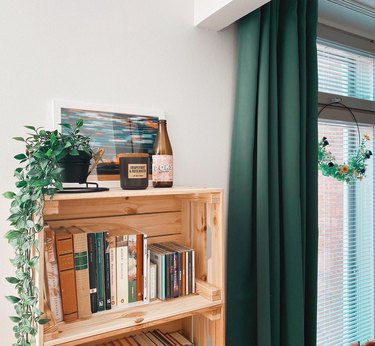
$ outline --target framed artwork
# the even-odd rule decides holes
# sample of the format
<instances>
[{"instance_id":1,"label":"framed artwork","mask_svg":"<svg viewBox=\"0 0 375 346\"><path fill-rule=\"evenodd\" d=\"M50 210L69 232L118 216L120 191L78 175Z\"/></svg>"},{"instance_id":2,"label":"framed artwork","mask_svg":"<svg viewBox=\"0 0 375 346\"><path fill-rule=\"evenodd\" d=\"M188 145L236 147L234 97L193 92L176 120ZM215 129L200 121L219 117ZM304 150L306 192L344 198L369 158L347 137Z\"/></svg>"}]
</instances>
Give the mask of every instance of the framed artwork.
<instances>
[{"instance_id":1,"label":"framed artwork","mask_svg":"<svg viewBox=\"0 0 375 346\"><path fill-rule=\"evenodd\" d=\"M119 162L118 155L122 153L127 153L138 152L151 154L158 127L158 119L165 119L164 112L157 110L152 110L129 108L62 101L54 100L54 119L56 128L62 123L68 123L73 125L78 119L83 119L84 123L81 132L91 137L91 144L95 149L103 148L105 152L100 163L98 164L95 172L90 176L88 180L106 181L115 181L119 180Z\"/></svg>"}]
</instances>

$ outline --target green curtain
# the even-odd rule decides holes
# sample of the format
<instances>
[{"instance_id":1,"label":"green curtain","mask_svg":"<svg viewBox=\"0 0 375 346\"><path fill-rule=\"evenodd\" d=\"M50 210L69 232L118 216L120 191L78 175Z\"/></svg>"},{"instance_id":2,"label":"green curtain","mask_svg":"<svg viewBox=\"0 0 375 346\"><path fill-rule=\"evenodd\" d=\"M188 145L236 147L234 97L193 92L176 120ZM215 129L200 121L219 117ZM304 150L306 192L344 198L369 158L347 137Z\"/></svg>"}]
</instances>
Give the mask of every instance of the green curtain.
<instances>
[{"instance_id":1,"label":"green curtain","mask_svg":"<svg viewBox=\"0 0 375 346\"><path fill-rule=\"evenodd\" d=\"M230 178L227 239L227 265L226 346L252 345L256 346L281 345L295 346L316 345L317 241L318 237L317 214L317 61L316 46L317 0L271 0L271 2L241 19L239 26L237 87L233 129Z\"/></svg>"}]
</instances>

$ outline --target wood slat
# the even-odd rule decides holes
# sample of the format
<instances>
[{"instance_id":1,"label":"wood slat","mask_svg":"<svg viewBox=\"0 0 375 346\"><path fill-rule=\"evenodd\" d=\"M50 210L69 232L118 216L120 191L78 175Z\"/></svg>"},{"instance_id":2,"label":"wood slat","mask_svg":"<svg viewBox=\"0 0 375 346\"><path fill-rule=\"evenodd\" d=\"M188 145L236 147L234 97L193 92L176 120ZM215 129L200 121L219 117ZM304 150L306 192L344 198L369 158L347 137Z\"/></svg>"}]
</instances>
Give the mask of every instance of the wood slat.
<instances>
[{"instance_id":1,"label":"wood slat","mask_svg":"<svg viewBox=\"0 0 375 346\"><path fill-rule=\"evenodd\" d=\"M108 230L108 231L120 229L124 227L131 227L143 232L151 237L156 236L180 234L181 230L181 212L170 212L164 213L119 216L94 218L59 220L55 221L51 220L47 222L52 228L76 226L78 227L85 226L85 231L90 229L93 231Z\"/></svg>"},{"instance_id":2,"label":"wood slat","mask_svg":"<svg viewBox=\"0 0 375 346\"><path fill-rule=\"evenodd\" d=\"M142 330L137 332L125 333L123 331L119 330L117 335L109 336L111 337L100 338L100 341L94 341L81 344L81 346L97 346L104 343L109 342L112 340L117 340L127 336L134 335L140 333L151 331L155 330L156 328L161 330L166 333L170 333L178 331L181 331L183 328L183 320L175 320L170 322L158 324L157 327L142 328Z\"/></svg>"},{"instance_id":3,"label":"wood slat","mask_svg":"<svg viewBox=\"0 0 375 346\"><path fill-rule=\"evenodd\" d=\"M152 213L176 211L181 211L181 202L177 199L166 196L150 196L146 198L142 197L119 197L98 199L72 200L60 200L62 201L53 200L47 203L46 204L44 212L46 220L71 219L80 218L123 215L128 215Z\"/></svg>"},{"instance_id":4,"label":"wood slat","mask_svg":"<svg viewBox=\"0 0 375 346\"><path fill-rule=\"evenodd\" d=\"M84 320L79 320L73 323L63 323L59 324L59 329L60 335L58 339L45 342L44 346L61 345L78 345L108 337L119 335L125 332L131 332L154 326L162 322L167 322L181 319L194 314L211 310L221 306L221 301L212 302L198 295L191 295L185 297L177 298L162 302L158 300L145 305L123 309L116 309L94 314L90 319Z\"/></svg>"},{"instance_id":5,"label":"wood slat","mask_svg":"<svg viewBox=\"0 0 375 346\"><path fill-rule=\"evenodd\" d=\"M207 257L206 253L207 235L207 225L206 204L202 202L195 202L191 204L191 209L192 241L192 246L195 251L195 276L203 281L207 281Z\"/></svg>"},{"instance_id":6,"label":"wood slat","mask_svg":"<svg viewBox=\"0 0 375 346\"><path fill-rule=\"evenodd\" d=\"M196 280L196 292L207 299L212 301L221 300L221 289L218 288L212 285L207 282L197 279Z\"/></svg>"}]
</instances>

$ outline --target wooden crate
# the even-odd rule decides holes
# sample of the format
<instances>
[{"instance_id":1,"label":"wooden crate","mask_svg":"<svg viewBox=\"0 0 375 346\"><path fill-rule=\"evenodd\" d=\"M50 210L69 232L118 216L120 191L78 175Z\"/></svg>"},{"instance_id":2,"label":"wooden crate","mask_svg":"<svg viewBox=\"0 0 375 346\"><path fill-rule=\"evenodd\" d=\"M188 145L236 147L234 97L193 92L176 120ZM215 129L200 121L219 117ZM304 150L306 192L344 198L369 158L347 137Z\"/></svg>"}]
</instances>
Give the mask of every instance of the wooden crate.
<instances>
[{"instance_id":1,"label":"wooden crate","mask_svg":"<svg viewBox=\"0 0 375 346\"><path fill-rule=\"evenodd\" d=\"M57 345L94 345L124 335L149 328L159 328L163 330L181 330L199 346L207 345L209 338L213 346L225 345L224 301L224 269L223 214L223 193L222 189L202 188L175 187L129 191L115 189L105 192L77 194L58 194L51 200L46 200L44 212L45 222L52 227L67 226L93 226L108 229L120 227L124 225L131 226L147 234L149 243L165 241L174 241L195 249L196 290L197 294L161 301L157 300L148 304L114 309L94 314L90 319L59 324L59 337L49 341L42 339L44 334L40 333L39 344L48 346ZM40 280L41 298L43 295L43 273L41 269ZM40 268L45 268L41 262Z\"/></svg>"}]
</instances>

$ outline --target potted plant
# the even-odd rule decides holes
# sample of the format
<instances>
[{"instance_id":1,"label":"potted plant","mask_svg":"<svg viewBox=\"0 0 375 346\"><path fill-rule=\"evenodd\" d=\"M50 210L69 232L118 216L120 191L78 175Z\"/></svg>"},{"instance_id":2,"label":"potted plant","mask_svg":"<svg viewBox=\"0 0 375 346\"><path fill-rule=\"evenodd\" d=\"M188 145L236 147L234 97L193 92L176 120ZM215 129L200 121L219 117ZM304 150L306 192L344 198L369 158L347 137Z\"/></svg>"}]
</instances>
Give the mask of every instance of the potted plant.
<instances>
[{"instance_id":1,"label":"potted plant","mask_svg":"<svg viewBox=\"0 0 375 346\"><path fill-rule=\"evenodd\" d=\"M17 341L16 345L34 345L38 329L36 325L47 323L48 319L42 317L43 312L38 309L38 290L34 284L40 250L37 235L44 227L43 214L44 200L46 196L52 197L57 191L62 189L63 176L62 175L61 160L78 157L82 155L91 158L93 152L90 146L90 138L81 134L80 130L83 124L83 120L78 120L74 126L63 124L63 129L67 130L65 134L57 130L49 131L31 126L26 126L31 132L27 138L15 137L14 139L25 143L25 152L14 156L19 162L19 166L15 170L14 175L17 180L16 185L18 192L5 192L4 196L11 200L11 204L9 220L11 227L5 236L13 247L15 252L15 257L10 260L15 269L15 276L5 278L9 283L14 284L17 294L5 297L15 306L15 315L9 318L15 323L13 330Z\"/></svg>"}]
</instances>

